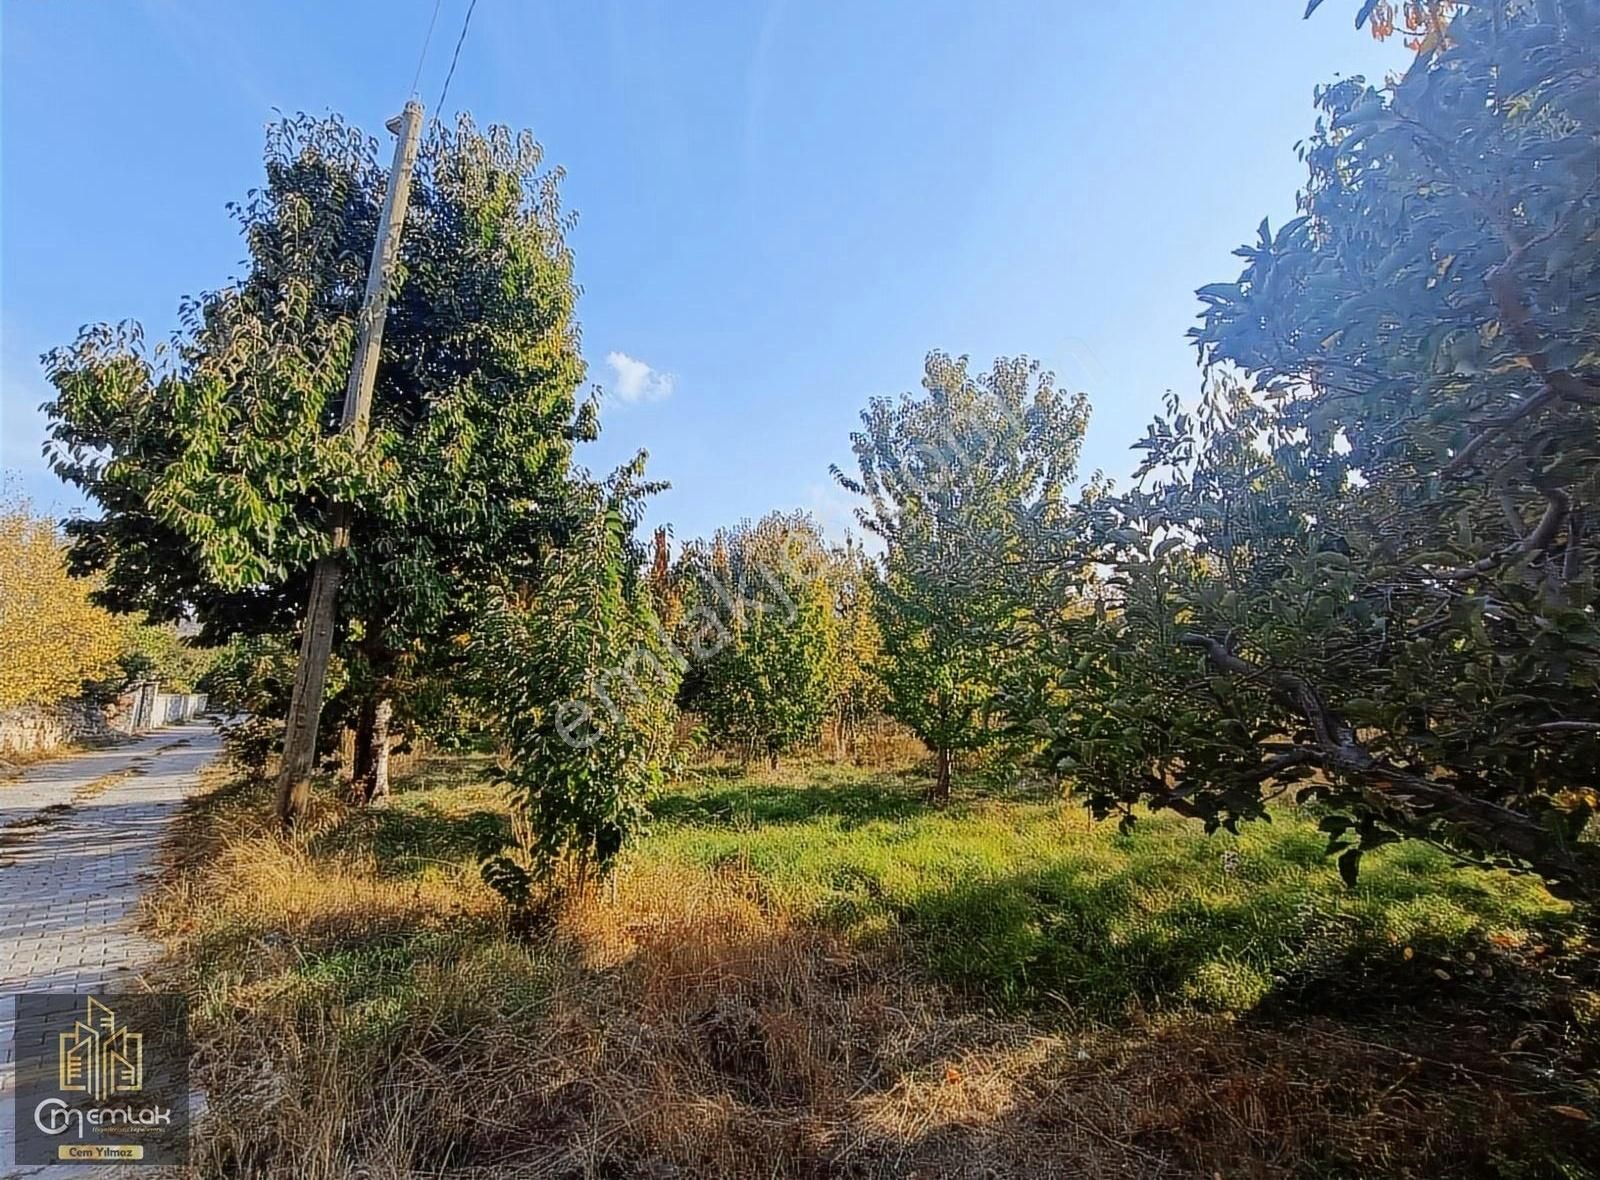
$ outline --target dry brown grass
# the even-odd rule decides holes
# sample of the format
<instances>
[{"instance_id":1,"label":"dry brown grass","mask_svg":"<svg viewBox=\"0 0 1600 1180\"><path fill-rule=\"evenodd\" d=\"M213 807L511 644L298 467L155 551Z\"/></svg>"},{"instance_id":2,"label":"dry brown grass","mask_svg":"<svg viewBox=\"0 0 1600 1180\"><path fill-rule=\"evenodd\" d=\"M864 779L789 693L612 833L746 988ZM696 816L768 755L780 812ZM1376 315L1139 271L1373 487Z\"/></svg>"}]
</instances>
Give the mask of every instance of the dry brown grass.
<instances>
[{"instance_id":1,"label":"dry brown grass","mask_svg":"<svg viewBox=\"0 0 1600 1180\"><path fill-rule=\"evenodd\" d=\"M151 927L167 942L172 980L192 994L200 1075L211 1102L198 1147L203 1174L336 1180L410 1176L597 1177L1062 1177L1543 1174L1495 1171L1497 1156L1537 1157L1526 1137L1550 1124L1539 1087L1486 1061L1466 1035L1418 1027L1380 1036L1326 1020L1276 1027L1202 1018L1072 1029L984 1012L917 976L888 946L864 951L790 914L748 873L643 865L621 879L616 892L569 899L534 936L514 937L494 896L460 863L399 875L372 853L373 819L325 800L293 845L272 834L260 795L226 788L184 820L166 886L148 907ZM485 798L465 791L463 813Z\"/></svg>"}]
</instances>

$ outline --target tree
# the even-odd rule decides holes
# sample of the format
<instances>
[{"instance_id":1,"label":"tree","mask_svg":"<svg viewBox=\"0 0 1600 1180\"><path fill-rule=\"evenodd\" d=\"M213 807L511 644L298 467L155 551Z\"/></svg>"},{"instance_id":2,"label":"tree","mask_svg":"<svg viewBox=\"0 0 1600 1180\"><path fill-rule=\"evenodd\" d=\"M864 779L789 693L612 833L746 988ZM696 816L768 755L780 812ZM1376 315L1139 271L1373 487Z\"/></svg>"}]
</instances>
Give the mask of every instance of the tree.
<instances>
[{"instance_id":1,"label":"tree","mask_svg":"<svg viewBox=\"0 0 1600 1180\"><path fill-rule=\"evenodd\" d=\"M122 673L130 680L148 678L156 680L165 692L192 693L205 677L216 657L215 650L196 646L172 623L154 624L127 619L124 624L125 628L119 662Z\"/></svg>"},{"instance_id":2,"label":"tree","mask_svg":"<svg viewBox=\"0 0 1600 1180\"><path fill-rule=\"evenodd\" d=\"M1057 391L1052 375L1027 358L998 359L988 373L972 376L966 359L934 352L926 360L922 397L874 398L862 415L863 430L852 435L860 479L834 474L844 487L868 500L857 519L885 543L884 570L875 594L882 637L880 671L892 714L915 731L936 755L935 800L948 800L954 753L986 746L1000 730L994 716L1008 665L1020 660L1037 633L1010 585L1040 564L1040 542L1070 514L1064 492L1073 477L1088 416L1087 400Z\"/></svg>"},{"instance_id":3,"label":"tree","mask_svg":"<svg viewBox=\"0 0 1600 1180\"><path fill-rule=\"evenodd\" d=\"M452 675L465 650L449 638L471 629L466 607L478 587L526 580L575 527L571 445L595 433L593 406L576 401L584 370L573 312L576 295L557 170L548 170L531 135L462 120L453 131L436 124L422 147L400 250L400 286L389 308L367 446L359 454L336 432L359 304L385 184L374 141L342 122L301 117L281 123L268 134L265 184L235 209L251 255L244 279L183 304L181 331L169 346L147 349L137 325L92 327L46 360L57 398L50 405L55 469L102 508L99 517L69 523L74 569L104 573L103 601L170 619L193 610L211 637L290 632L303 609L311 564L328 549L327 509L336 501L354 506L349 566L341 594L340 640L363 741L357 776L367 797L383 794L384 715L404 726L409 686Z\"/></svg>"},{"instance_id":4,"label":"tree","mask_svg":"<svg viewBox=\"0 0 1600 1180\"><path fill-rule=\"evenodd\" d=\"M1362 0L1355 19L1356 27L1367 25L1375 39L1384 40L1395 33L1397 15L1406 30L1406 44L1420 53L1430 53L1447 43L1450 22L1460 6L1455 0L1404 0L1398 6L1390 0ZM1322 5L1324 0L1309 0L1304 15L1308 18Z\"/></svg>"},{"instance_id":5,"label":"tree","mask_svg":"<svg viewBox=\"0 0 1600 1180\"><path fill-rule=\"evenodd\" d=\"M1238 280L1201 287L1203 321L1193 334L1212 379L1197 416L1170 407L1144 438L1146 485L1094 505L1103 560L1115 570L1094 625L1070 636L1074 657L1057 659L1068 704L1051 717L1056 759L1106 812L1141 798L1225 824L1262 814L1263 798L1298 785L1328 803L1330 844L1353 879L1362 851L1401 837L1424 838L1481 861L1531 867L1568 893L1593 890L1595 848L1577 843L1600 789L1600 607L1595 574L1600 545L1587 521L1600 486L1600 86L1600 3L1466 6L1398 83L1382 91L1351 79L1318 92L1323 115L1304 151L1310 174L1300 217L1239 251L1247 262ZM1230 368L1255 385L1253 397L1227 379Z\"/></svg>"},{"instance_id":6,"label":"tree","mask_svg":"<svg viewBox=\"0 0 1600 1180\"><path fill-rule=\"evenodd\" d=\"M266 781L269 762L282 747L281 718L285 715L296 671L297 647L288 635L236 636L215 651L215 658L198 687L208 695L208 707L227 718L220 727L225 748L234 763L256 781ZM348 668L336 655L330 665L328 692L336 699L344 697L348 682Z\"/></svg>"},{"instance_id":7,"label":"tree","mask_svg":"<svg viewBox=\"0 0 1600 1180\"><path fill-rule=\"evenodd\" d=\"M849 747L865 722L883 712L888 698L878 672L883 641L877 615L876 598L878 581L875 561L857 541L848 537L844 545L831 551L827 578L833 599L838 634L832 688L831 721L837 748L841 754Z\"/></svg>"},{"instance_id":8,"label":"tree","mask_svg":"<svg viewBox=\"0 0 1600 1180\"><path fill-rule=\"evenodd\" d=\"M551 551L531 591L493 596L473 640L474 665L502 727L509 755L496 770L499 781L509 789L515 813L510 841L493 840L480 848L484 878L511 903L522 907L565 866L579 886L604 873L644 821L647 795L663 781L662 765L670 750L679 672L639 572L643 556L633 543L632 492L614 482L569 546ZM638 467L621 472L624 482Z\"/></svg>"},{"instance_id":9,"label":"tree","mask_svg":"<svg viewBox=\"0 0 1600 1180\"><path fill-rule=\"evenodd\" d=\"M125 623L90 601L95 583L69 577L64 546L50 521L36 517L24 502L0 503L0 710L24 704L47 704L80 693L86 683L115 675L124 646Z\"/></svg>"},{"instance_id":10,"label":"tree","mask_svg":"<svg viewBox=\"0 0 1600 1180\"><path fill-rule=\"evenodd\" d=\"M684 705L704 715L719 740L750 755L761 754L776 765L783 754L816 741L838 695L840 627L833 559L814 522L803 513L772 513L755 523L719 530L710 543L692 543L680 557L678 578L698 622L716 615L719 633L711 642L695 642Z\"/></svg>"}]
</instances>

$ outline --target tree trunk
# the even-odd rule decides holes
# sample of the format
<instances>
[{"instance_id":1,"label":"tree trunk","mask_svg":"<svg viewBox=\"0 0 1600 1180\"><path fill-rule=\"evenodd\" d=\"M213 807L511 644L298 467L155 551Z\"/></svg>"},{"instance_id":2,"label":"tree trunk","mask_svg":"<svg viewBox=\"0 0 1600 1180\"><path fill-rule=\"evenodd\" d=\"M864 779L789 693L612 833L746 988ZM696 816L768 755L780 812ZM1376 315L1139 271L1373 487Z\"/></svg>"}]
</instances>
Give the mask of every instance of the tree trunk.
<instances>
[{"instance_id":1,"label":"tree trunk","mask_svg":"<svg viewBox=\"0 0 1600 1180\"><path fill-rule=\"evenodd\" d=\"M389 768L391 749L391 726L393 710L392 698L384 697L379 701L375 715L373 743L374 751L370 790L367 802L387 802L390 790Z\"/></svg>"},{"instance_id":2,"label":"tree trunk","mask_svg":"<svg viewBox=\"0 0 1600 1180\"><path fill-rule=\"evenodd\" d=\"M361 701L354 737L354 745L350 779L350 796L354 802L365 802L367 785L371 781L373 761L373 731L378 701L375 696L368 696Z\"/></svg>"},{"instance_id":3,"label":"tree trunk","mask_svg":"<svg viewBox=\"0 0 1600 1180\"><path fill-rule=\"evenodd\" d=\"M949 803L951 791L951 776L953 756L949 749L938 749L936 753L937 773L932 795L932 802L941 807Z\"/></svg>"},{"instance_id":4,"label":"tree trunk","mask_svg":"<svg viewBox=\"0 0 1600 1180\"><path fill-rule=\"evenodd\" d=\"M370 805L384 802L389 794L390 733L393 709L392 699L386 696L378 696L363 704L361 723L358 729L356 763L360 776L353 781L353 792L361 802Z\"/></svg>"}]
</instances>

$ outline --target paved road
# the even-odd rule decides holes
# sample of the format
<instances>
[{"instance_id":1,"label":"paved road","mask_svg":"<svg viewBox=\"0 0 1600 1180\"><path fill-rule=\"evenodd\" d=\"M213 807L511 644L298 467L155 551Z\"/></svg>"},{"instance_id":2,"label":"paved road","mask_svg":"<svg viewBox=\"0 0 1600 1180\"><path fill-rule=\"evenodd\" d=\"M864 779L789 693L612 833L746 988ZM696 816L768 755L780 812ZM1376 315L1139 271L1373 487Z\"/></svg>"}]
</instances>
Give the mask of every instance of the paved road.
<instances>
[{"instance_id":1,"label":"paved road","mask_svg":"<svg viewBox=\"0 0 1600 1180\"><path fill-rule=\"evenodd\" d=\"M158 948L135 930L134 907L152 873L161 838L185 798L197 788L199 772L220 753L220 741L210 725L197 722L158 730L135 743L78 755L32 768L16 780L0 782L0 1177L32 1176L34 1168L15 1169L11 1147L11 1078L16 993L138 989L141 968L154 959ZM126 1174L131 1170L53 1166L37 1169L51 1180Z\"/></svg>"}]
</instances>

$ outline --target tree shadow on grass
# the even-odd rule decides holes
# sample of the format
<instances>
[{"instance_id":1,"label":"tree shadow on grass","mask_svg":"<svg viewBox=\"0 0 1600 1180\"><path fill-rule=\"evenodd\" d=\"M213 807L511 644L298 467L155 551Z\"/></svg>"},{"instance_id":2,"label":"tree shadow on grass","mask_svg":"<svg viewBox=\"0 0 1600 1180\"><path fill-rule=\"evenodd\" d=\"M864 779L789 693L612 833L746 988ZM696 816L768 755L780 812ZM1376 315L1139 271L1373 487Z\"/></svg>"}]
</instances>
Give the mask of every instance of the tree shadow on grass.
<instances>
[{"instance_id":1,"label":"tree shadow on grass","mask_svg":"<svg viewBox=\"0 0 1600 1180\"><path fill-rule=\"evenodd\" d=\"M301 960L292 993L277 992L275 1019L304 1021L334 1012L343 1049L370 1042L372 1053L345 1053L335 1074L320 1047L299 1063L310 1089L340 1087L340 1102L314 1108L340 1153L356 1159L382 1151L396 1088L407 1094L408 1167L417 1174L501 1163L511 1148L551 1172L576 1139L598 1144L600 1175L743 1176L755 1158L771 1176L965 1176L1390 1175L1504 1176L1495 1159L1529 1160L1521 1175L1583 1174L1539 1168L1549 1158L1574 1159L1586 1129L1542 1110L1554 1091L1526 1068L1494 1062L1450 1013L1429 1014L1429 1024L1365 1027L1322 1019L1274 1027L1205 1019L1056 1029L988 1013L921 987L806 930L711 922L666 903L641 923L633 954L601 964L561 931L533 947L491 948L443 933L433 940L326 948ZM283 1162L300 1150L295 1110L284 1103L226 1129ZM243 1079L259 1068L255 1014L235 1040L252 1051L231 1065ZM474 954L491 974L456 968ZM554 1068L528 1069L529 1056Z\"/></svg>"},{"instance_id":2,"label":"tree shadow on grass","mask_svg":"<svg viewBox=\"0 0 1600 1180\"><path fill-rule=\"evenodd\" d=\"M676 914L670 906L648 923L632 957L611 967L627 1017L614 1026L658 1030L654 1040L613 1041L612 1076L594 1084L639 1086L626 1108L694 1110L707 1104L747 1113L708 1133L661 1133L678 1120L658 1117L655 1131L618 1130L619 1174L651 1173L657 1152L673 1160L677 1174L729 1175L728 1160L747 1153L785 1164L772 1174L1086 1176L1374 1174L1374 1160L1404 1161L1394 1174L1499 1175L1489 1164L1495 1153L1570 1158L1582 1129L1538 1107L1565 1096L1546 1081L1539 1098L1485 1099L1486 1078L1520 1094L1538 1081L1531 1071L1508 1066L1462 1033L1470 1022L1457 1007L1426 1009L1408 1019L1326 1020L1311 1012L1289 1020L1236 1021L1194 1013L1182 1021L1040 1021L1001 1012L993 991L958 998L886 981L876 966L802 927L755 927ZM954 888L940 900L967 932L994 922L1005 934L977 954L1004 954L1006 938L1022 943L1041 909L1055 908L1057 920L1037 934L1035 967L1048 968L1049 945L1075 948L1077 970L1103 972L1101 992L1110 997L1116 973L1133 975L1133 998L1156 1008L1253 925L1245 901L1166 918L1167 931L1117 926L1136 906L1130 874L1094 877L1077 865ZM1503 1022L1495 1031L1503 1047L1515 1033ZM930 923L922 942L940 935Z\"/></svg>"},{"instance_id":3,"label":"tree shadow on grass","mask_svg":"<svg viewBox=\"0 0 1600 1180\"><path fill-rule=\"evenodd\" d=\"M836 818L839 827L846 830L877 821L900 821L935 811L920 791L886 776L864 781L851 780L799 786L759 782L693 793L677 792L652 799L648 809L656 821L695 827L777 826L807 824L822 818Z\"/></svg>"},{"instance_id":4,"label":"tree shadow on grass","mask_svg":"<svg viewBox=\"0 0 1600 1180\"><path fill-rule=\"evenodd\" d=\"M307 850L312 856L335 856L346 851L359 850L372 853L381 877L413 877L437 867L457 868L469 867L476 861L480 847L503 844L510 836L509 820L505 812L485 807L460 808L419 800L364 810L351 809L339 822L320 831L308 841Z\"/></svg>"},{"instance_id":5,"label":"tree shadow on grass","mask_svg":"<svg viewBox=\"0 0 1600 1180\"><path fill-rule=\"evenodd\" d=\"M480 848L503 843L510 837L509 821L504 814L486 809L458 812L447 811L426 803L413 808L391 809L377 813L377 825L370 844L383 876L413 876L439 865L455 867L474 862Z\"/></svg>"},{"instance_id":6,"label":"tree shadow on grass","mask_svg":"<svg viewBox=\"0 0 1600 1180\"><path fill-rule=\"evenodd\" d=\"M1399 871L1376 874L1357 906L1341 905L1297 875L1251 881L1246 888L1219 893L1201 866L1169 865L1167 879L1153 879L1150 863L1136 863L1109 873L1066 854L1060 861L1005 875L957 880L894 905L895 917L931 974L970 996L1015 1010L1062 1008L1097 1019L1114 1019L1132 1010L1196 1010L1269 1017L1337 1013L1354 1018L1385 1012L1427 1009L1443 1003L1482 1007L1500 996L1508 1008L1530 1009L1545 1003L1542 975L1536 987L1524 952L1487 937L1500 921L1492 898L1473 883ZM1420 928L1399 940L1392 921L1417 899L1451 900L1455 907L1430 929ZM1570 917L1551 916L1531 941L1557 946L1574 928Z\"/></svg>"},{"instance_id":7,"label":"tree shadow on grass","mask_svg":"<svg viewBox=\"0 0 1600 1180\"><path fill-rule=\"evenodd\" d=\"M1209 998L1213 1007L1249 1005L1249 994L1206 996L1229 981L1208 979L1210 965L1226 957L1228 948L1246 942L1262 916L1256 904L1199 905L1181 903L1159 916L1142 914L1137 904L1138 870L1088 874L1067 863L994 879L961 880L896 907L898 919L933 975L966 994L1009 1009L1062 1008L1095 1019L1113 1019L1133 1008L1152 1009Z\"/></svg>"}]
</instances>

